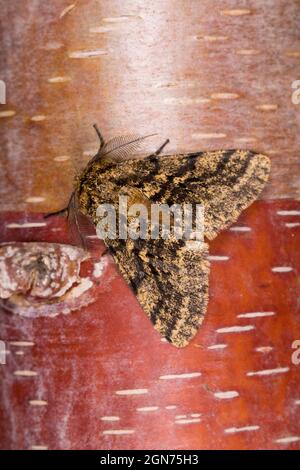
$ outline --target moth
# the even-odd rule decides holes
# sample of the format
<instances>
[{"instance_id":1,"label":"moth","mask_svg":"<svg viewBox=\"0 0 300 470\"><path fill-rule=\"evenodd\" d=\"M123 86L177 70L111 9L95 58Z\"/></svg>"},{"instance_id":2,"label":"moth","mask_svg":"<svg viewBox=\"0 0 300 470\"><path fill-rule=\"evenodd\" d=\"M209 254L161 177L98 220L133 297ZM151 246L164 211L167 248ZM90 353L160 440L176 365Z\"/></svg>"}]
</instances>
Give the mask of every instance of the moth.
<instances>
[{"instance_id":1,"label":"moth","mask_svg":"<svg viewBox=\"0 0 300 470\"><path fill-rule=\"evenodd\" d=\"M117 137L105 142L98 128L94 126L99 137L100 145L99 151L90 161L77 179L68 207L57 213L67 212L72 225L77 228L83 243L82 216L88 216L97 225L97 207L101 204L117 204L120 193L127 194L132 202L168 204L183 204L188 201L204 205L204 228L205 242L199 245L198 250L190 249L187 240L174 238L164 239L104 239L120 271L158 332L176 347L185 347L196 333L204 318L208 301L209 272L208 249L207 241L212 240L221 232L237 220L241 212L251 204L258 196L267 182L270 170L270 162L267 156L247 150L221 150L171 155L159 155L170 140L167 140L155 153L139 159L134 157L141 143L146 138L133 135Z\"/></svg>"}]
</instances>

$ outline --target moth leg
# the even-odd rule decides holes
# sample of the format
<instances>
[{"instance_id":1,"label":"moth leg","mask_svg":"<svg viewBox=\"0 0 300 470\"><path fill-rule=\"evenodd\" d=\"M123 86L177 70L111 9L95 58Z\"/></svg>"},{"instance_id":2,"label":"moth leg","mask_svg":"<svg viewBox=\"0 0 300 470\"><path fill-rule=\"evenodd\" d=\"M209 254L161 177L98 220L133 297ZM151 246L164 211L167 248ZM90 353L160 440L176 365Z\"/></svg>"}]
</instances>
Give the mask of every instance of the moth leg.
<instances>
[{"instance_id":1,"label":"moth leg","mask_svg":"<svg viewBox=\"0 0 300 470\"><path fill-rule=\"evenodd\" d=\"M95 123L93 126L99 138L100 142L100 150L104 147L105 143L104 139L97 125Z\"/></svg>"},{"instance_id":2,"label":"moth leg","mask_svg":"<svg viewBox=\"0 0 300 470\"><path fill-rule=\"evenodd\" d=\"M156 151L156 152L152 155L157 156L161 153L164 148L170 141L170 139L166 139L166 140Z\"/></svg>"}]
</instances>

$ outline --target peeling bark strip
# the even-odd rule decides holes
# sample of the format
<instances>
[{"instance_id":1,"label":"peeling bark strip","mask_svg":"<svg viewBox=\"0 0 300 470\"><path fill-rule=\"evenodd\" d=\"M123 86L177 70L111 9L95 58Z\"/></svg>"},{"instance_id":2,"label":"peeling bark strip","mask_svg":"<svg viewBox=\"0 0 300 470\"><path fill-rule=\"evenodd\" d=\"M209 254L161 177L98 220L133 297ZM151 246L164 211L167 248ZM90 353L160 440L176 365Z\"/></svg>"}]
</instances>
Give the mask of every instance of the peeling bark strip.
<instances>
[{"instance_id":1,"label":"peeling bark strip","mask_svg":"<svg viewBox=\"0 0 300 470\"><path fill-rule=\"evenodd\" d=\"M81 263L89 258L87 252L74 246L48 243L27 243L17 242L0 245L0 303L6 310L26 317L55 316L61 313L67 314L73 310L77 310L93 301L93 280L100 277L105 268L105 264L95 264L94 272L92 279L79 277ZM15 342L14 344L22 345L22 342Z\"/></svg>"}]
</instances>

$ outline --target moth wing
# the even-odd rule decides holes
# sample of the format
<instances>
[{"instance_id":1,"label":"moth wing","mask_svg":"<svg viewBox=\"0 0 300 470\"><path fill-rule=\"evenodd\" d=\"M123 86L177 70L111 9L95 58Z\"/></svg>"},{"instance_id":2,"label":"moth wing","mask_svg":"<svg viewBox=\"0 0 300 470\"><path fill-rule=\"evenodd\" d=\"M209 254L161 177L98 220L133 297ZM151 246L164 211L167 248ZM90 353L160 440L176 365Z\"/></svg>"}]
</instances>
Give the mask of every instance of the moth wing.
<instances>
[{"instance_id":1,"label":"moth wing","mask_svg":"<svg viewBox=\"0 0 300 470\"><path fill-rule=\"evenodd\" d=\"M170 206L175 203L181 204L187 203L204 205L204 234L210 240L214 239L222 230L228 227L237 220L241 212L251 204L259 195L267 182L270 170L270 161L267 156L246 150L223 150L217 151L157 157L153 156L134 162L124 162L119 169L120 174L128 175L128 184L136 186L153 202L164 203Z\"/></svg>"},{"instance_id":2,"label":"moth wing","mask_svg":"<svg viewBox=\"0 0 300 470\"><path fill-rule=\"evenodd\" d=\"M160 238L156 240L106 240L120 271L137 297L139 302L160 335L177 347L183 347L187 345L196 333L203 320L208 300L208 286L209 266L207 245L199 242L185 242L181 240L172 239L164 240ZM199 243L191 249L188 243Z\"/></svg>"},{"instance_id":3,"label":"moth wing","mask_svg":"<svg viewBox=\"0 0 300 470\"><path fill-rule=\"evenodd\" d=\"M221 231L227 228L237 221L242 211L248 207L258 198L264 187L268 179L270 171L270 161L268 157L262 154L258 154L250 151L232 150L224 153L222 157L218 157L217 170L219 166L218 174L209 176L207 182L207 198L203 201L204 211L205 236L210 240L214 239Z\"/></svg>"}]
</instances>

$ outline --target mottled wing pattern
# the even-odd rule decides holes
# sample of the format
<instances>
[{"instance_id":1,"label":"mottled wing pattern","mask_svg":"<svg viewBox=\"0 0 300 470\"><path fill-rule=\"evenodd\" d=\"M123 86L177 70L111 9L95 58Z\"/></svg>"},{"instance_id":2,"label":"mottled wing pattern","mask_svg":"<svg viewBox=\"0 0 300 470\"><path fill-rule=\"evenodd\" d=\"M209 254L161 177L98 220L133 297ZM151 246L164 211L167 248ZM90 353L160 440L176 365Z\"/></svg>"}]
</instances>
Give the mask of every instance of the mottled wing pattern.
<instances>
[{"instance_id":1,"label":"mottled wing pattern","mask_svg":"<svg viewBox=\"0 0 300 470\"><path fill-rule=\"evenodd\" d=\"M189 249L189 245L181 240L165 240L161 239L153 240L119 240L107 240L107 243L122 274L136 295L139 302L159 333L177 347L185 347L196 333L203 320L208 300L208 286L209 264L207 257L208 253L207 244L200 243L197 249Z\"/></svg>"},{"instance_id":2,"label":"mottled wing pattern","mask_svg":"<svg viewBox=\"0 0 300 470\"><path fill-rule=\"evenodd\" d=\"M86 184L83 190L81 200L87 212L95 215L95 201L107 201L109 197L117 199L121 187L138 188L153 202L172 204L177 203L196 203L204 205L205 229L205 236L211 240L222 230L229 226L238 219L240 213L256 199L262 190L268 178L270 170L270 159L264 155L245 150L222 150L217 151L167 156L151 156L144 159L124 161L116 164L108 164L102 169L101 162L95 163L89 172L83 175ZM97 196L92 197L93 191Z\"/></svg>"},{"instance_id":3,"label":"mottled wing pattern","mask_svg":"<svg viewBox=\"0 0 300 470\"><path fill-rule=\"evenodd\" d=\"M249 206L259 195L267 181L270 169L270 161L266 156L245 150L221 150L217 151L163 156L152 155L144 159L108 162L95 161L82 175L77 186L81 209L97 222L96 211L98 204L111 202L117 204L120 193L142 194L144 199L158 203L172 204L195 203L204 205L205 236L212 240L218 233L236 221L242 210ZM185 346L192 337L200 324L206 309L208 286L208 274L207 249L205 245L198 251L186 250L185 241L161 240L106 240L121 272L136 294L139 301L159 332L177 346Z\"/></svg>"},{"instance_id":4,"label":"mottled wing pattern","mask_svg":"<svg viewBox=\"0 0 300 470\"><path fill-rule=\"evenodd\" d=\"M139 180L135 183L152 201L169 204L178 203L200 203L204 205L205 211L205 234L208 239L213 239L222 230L229 226L238 219L240 213L256 199L267 181L270 169L270 161L266 156L249 151L235 150L228 150L173 156L164 156L152 161L150 174L146 179L143 168L145 164L140 159L136 164L136 175ZM129 186L133 184L128 180ZM150 177L152 169L152 179Z\"/></svg>"}]
</instances>

